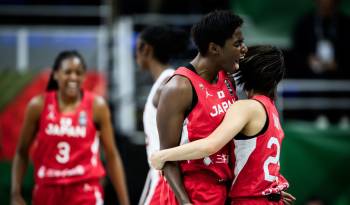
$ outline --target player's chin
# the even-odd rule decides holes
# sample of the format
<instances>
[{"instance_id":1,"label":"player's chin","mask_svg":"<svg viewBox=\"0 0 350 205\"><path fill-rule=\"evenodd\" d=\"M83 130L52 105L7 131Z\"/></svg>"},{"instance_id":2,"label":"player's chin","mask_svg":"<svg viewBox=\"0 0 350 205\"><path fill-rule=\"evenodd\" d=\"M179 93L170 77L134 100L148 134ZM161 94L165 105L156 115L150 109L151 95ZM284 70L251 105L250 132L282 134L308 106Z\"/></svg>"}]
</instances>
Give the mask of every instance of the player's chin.
<instances>
[{"instance_id":1,"label":"player's chin","mask_svg":"<svg viewBox=\"0 0 350 205\"><path fill-rule=\"evenodd\" d=\"M238 68L235 63L228 65L225 70L227 72L232 74L237 72L237 68Z\"/></svg>"},{"instance_id":2,"label":"player's chin","mask_svg":"<svg viewBox=\"0 0 350 205\"><path fill-rule=\"evenodd\" d=\"M80 89L76 89L68 88L65 90L66 95L69 97L74 98L78 97L80 93Z\"/></svg>"}]
</instances>

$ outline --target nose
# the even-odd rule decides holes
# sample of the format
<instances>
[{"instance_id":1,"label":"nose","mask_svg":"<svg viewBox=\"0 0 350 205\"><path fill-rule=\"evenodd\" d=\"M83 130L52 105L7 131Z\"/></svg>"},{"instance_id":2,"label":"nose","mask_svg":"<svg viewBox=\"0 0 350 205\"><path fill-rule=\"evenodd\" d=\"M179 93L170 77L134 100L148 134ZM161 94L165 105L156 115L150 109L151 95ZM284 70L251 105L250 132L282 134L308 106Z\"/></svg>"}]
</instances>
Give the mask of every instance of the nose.
<instances>
[{"instance_id":1,"label":"nose","mask_svg":"<svg viewBox=\"0 0 350 205\"><path fill-rule=\"evenodd\" d=\"M79 76L78 75L77 73L73 72L71 74L70 72L69 79L72 80L77 80Z\"/></svg>"},{"instance_id":2,"label":"nose","mask_svg":"<svg viewBox=\"0 0 350 205\"><path fill-rule=\"evenodd\" d=\"M243 43L240 50L241 54L241 58L242 56L244 58L245 55L248 51L248 47Z\"/></svg>"}]
</instances>

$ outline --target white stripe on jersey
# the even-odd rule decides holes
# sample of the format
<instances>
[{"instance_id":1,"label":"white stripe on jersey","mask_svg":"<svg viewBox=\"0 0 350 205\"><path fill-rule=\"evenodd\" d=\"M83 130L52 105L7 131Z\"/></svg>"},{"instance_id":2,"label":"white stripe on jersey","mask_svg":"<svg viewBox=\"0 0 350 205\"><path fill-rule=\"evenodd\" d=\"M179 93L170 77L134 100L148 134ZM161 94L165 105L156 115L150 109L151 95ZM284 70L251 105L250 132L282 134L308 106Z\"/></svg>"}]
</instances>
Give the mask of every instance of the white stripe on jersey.
<instances>
[{"instance_id":1,"label":"white stripe on jersey","mask_svg":"<svg viewBox=\"0 0 350 205\"><path fill-rule=\"evenodd\" d=\"M98 132L96 132L95 136L94 141L91 145L91 146L90 150L91 148L92 156L90 161L93 167L97 166L97 160L98 162L97 158L100 157L99 154L99 148L100 140L98 134Z\"/></svg>"},{"instance_id":2,"label":"white stripe on jersey","mask_svg":"<svg viewBox=\"0 0 350 205\"><path fill-rule=\"evenodd\" d=\"M187 126L188 122L188 118L187 118L184 120L183 127L181 135L180 145L186 144L189 143L188 129Z\"/></svg>"},{"instance_id":3,"label":"white stripe on jersey","mask_svg":"<svg viewBox=\"0 0 350 205\"><path fill-rule=\"evenodd\" d=\"M247 162L250 156L255 149L256 147L256 137L253 137L255 138L244 140L234 140L235 148L234 147L234 152L236 160L235 164L234 173L235 177L233 182L232 185L233 186L239 174L240 173Z\"/></svg>"},{"instance_id":4,"label":"white stripe on jersey","mask_svg":"<svg viewBox=\"0 0 350 205\"><path fill-rule=\"evenodd\" d=\"M148 173L144 187L138 204L141 205L149 205L152 199L160 178L160 171L150 168L149 172Z\"/></svg>"},{"instance_id":5,"label":"white stripe on jersey","mask_svg":"<svg viewBox=\"0 0 350 205\"><path fill-rule=\"evenodd\" d=\"M94 204L99 205L103 205L104 201L103 200L102 195L98 188L96 187L95 186L94 194L96 201L96 203Z\"/></svg>"}]
</instances>

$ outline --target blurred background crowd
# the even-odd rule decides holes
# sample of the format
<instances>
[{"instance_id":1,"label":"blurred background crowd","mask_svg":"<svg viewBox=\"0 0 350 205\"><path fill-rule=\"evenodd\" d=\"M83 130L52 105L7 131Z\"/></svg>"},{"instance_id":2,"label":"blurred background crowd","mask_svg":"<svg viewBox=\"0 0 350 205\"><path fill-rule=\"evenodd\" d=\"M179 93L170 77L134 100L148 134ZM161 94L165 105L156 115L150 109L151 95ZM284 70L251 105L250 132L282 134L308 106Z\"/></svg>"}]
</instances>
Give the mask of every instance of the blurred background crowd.
<instances>
[{"instance_id":1,"label":"blurred background crowd","mask_svg":"<svg viewBox=\"0 0 350 205\"><path fill-rule=\"evenodd\" d=\"M270 44L277 46L284 51L287 68L287 77L280 85L278 105L281 112L286 136L281 161L282 172L290 182L290 192L296 196L297 200L296 204L328 204L343 205L350 204L350 167L348 163L350 159L350 60L347 53L350 48L350 0L344 0L192 0L25 0L0 0L0 180L0 204L9 204L11 164L23 119L25 107L31 97L45 90L51 64L59 51L75 49L80 52L86 60L88 71L87 88L106 97L112 111L117 143L123 159L132 204L138 203L148 169L142 121L143 108L152 83L151 75L137 68L135 60L135 50L137 34L144 28L150 25L165 25L190 31L191 26L205 14L215 9L228 9L241 16L244 20L243 29L246 45ZM173 66L182 65L195 56L196 52L194 46L190 41L186 51L172 61ZM108 178L104 181L106 204L115 204L116 200ZM33 184L32 171L27 174L24 186L24 194L29 203Z\"/></svg>"}]
</instances>

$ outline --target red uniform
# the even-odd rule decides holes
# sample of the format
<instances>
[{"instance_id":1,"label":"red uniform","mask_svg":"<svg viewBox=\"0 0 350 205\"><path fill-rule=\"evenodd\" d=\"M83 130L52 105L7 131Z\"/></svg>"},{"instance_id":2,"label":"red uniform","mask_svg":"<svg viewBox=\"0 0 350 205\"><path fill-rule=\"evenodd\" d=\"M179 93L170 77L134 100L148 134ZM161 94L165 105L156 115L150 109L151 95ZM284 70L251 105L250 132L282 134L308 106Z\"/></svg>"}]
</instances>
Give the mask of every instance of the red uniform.
<instances>
[{"instance_id":1,"label":"red uniform","mask_svg":"<svg viewBox=\"0 0 350 205\"><path fill-rule=\"evenodd\" d=\"M105 172L99 157L99 136L93 121L93 109L94 95L88 92L84 92L80 104L74 112L70 113L60 113L57 98L57 92L49 92L45 95L44 108L41 114L38 133L35 150L33 155L35 179L36 186L33 192L33 202L42 203L50 199L57 199L55 204L63 204L58 201L64 201L64 204L77 202L85 204L94 204L98 201L102 200L101 188L98 183L99 178L104 176ZM92 203L90 200L84 202L79 200L79 197L83 199L94 198L96 202ZM73 198L78 200L68 200ZM52 192L48 190L57 190Z\"/></svg>"},{"instance_id":2,"label":"red uniform","mask_svg":"<svg viewBox=\"0 0 350 205\"><path fill-rule=\"evenodd\" d=\"M235 148L234 152L236 161L234 168L234 178L229 196L230 196L232 200L231 205L243 205L258 204L262 205L279 204L283 204L282 200L271 200L271 196L275 196L290 186L287 181L280 173L280 167L279 160L282 140L285 136L280 124L277 110L273 101L269 98L265 96L260 95L252 98L263 104L267 114L267 123L262 133L250 138L236 136L234 140Z\"/></svg>"},{"instance_id":3,"label":"red uniform","mask_svg":"<svg viewBox=\"0 0 350 205\"><path fill-rule=\"evenodd\" d=\"M216 84L211 84L189 69L185 67L181 67L176 70L175 75L180 75L189 78L197 96L197 102L187 117L184 122L181 139L181 145L190 142L209 136L222 121L226 111L229 107L237 99L235 91L225 73L221 71L218 74L218 79ZM217 205L224 204L227 196L227 189L226 182L231 180L231 170L228 163L229 146L225 146L216 153L203 159L182 161L180 163L180 168L183 175L183 180L186 191L189 196L192 203L197 204ZM160 184L161 196L161 200L160 204L175 204L176 200L174 195L167 183L163 180Z\"/></svg>"}]
</instances>

